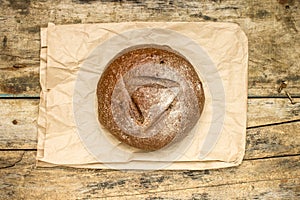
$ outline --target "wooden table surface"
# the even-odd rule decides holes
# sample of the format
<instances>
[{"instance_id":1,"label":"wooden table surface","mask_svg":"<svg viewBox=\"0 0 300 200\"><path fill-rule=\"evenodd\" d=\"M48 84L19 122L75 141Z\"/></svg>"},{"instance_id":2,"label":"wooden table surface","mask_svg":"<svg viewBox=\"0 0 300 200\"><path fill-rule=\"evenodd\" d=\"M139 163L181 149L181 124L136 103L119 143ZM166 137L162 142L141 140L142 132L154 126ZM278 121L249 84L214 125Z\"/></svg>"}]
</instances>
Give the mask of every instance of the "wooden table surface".
<instances>
[{"instance_id":1,"label":"wooden table surface","mask_svg":"<svg viewBox=\"0 0 300 200\"><path fill-rule=\"evenodd\" d=\"M300 199L300 47L300 0L295 0L189 0L121 0L117 1L75 0L52 1L20 0L0 0L0 159L0 199L92 199L96 198L135 199ZM192 171L185 170L177 171L126 171L79 169L62 167L50 168L36 168L35 163L38 109L40 88L39 83L39 65L40 27L46 27L48 22L59 24L118 22L125 21L203 21L234 22L240 25L249 39L249 71L246 155L242 164L238 167L214 170ZM287 82L286 87L279 94L278 89L283 80ZM288 99L288 93L293 99Z\"/></svg>"}]
</instances>

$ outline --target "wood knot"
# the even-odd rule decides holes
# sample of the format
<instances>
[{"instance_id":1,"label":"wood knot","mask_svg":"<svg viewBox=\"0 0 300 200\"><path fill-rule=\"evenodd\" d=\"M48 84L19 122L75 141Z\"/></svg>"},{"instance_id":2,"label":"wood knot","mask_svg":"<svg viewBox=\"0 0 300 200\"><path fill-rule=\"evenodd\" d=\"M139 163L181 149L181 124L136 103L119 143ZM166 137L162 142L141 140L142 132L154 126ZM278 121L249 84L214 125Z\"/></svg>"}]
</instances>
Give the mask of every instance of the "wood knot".
<instances>
[{"instance_id":1,"label":"wood knot","mask_svg":"<svg viewBox=\"0 0 300 200\"><path fill-rule=\"evenodd\" d=\"M3 48L6 48L7 46L7 39L8 41L7 36L4 36L3 40L2 41L3 45L2 43Z\"/></svg>"}]
</instances>

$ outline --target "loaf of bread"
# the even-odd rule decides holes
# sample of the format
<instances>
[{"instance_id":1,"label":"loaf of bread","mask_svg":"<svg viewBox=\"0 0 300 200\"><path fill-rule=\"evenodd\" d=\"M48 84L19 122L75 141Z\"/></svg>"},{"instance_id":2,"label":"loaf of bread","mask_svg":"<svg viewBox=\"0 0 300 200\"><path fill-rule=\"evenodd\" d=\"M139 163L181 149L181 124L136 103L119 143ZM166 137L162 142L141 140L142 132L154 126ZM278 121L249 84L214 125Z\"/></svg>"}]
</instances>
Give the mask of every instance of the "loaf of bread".
<instances>
[{"instance_id":1,"label":"loaf of bread","mask_svg":"<svg viewBox=\"0 0 300 200\"><path fill-rule=\"evenodd\" d=\"M123 143L141 149L149 151L157 150L162 148L185 137L195 125L200 117L203 109L205 99L202 84L194 68L188 60L179 53L167 46L155 45L143 45L129 48L122 51L111 60L107 65L97 85L98 111L99 122L112 134Z\"/></svg>"}]
</instances>

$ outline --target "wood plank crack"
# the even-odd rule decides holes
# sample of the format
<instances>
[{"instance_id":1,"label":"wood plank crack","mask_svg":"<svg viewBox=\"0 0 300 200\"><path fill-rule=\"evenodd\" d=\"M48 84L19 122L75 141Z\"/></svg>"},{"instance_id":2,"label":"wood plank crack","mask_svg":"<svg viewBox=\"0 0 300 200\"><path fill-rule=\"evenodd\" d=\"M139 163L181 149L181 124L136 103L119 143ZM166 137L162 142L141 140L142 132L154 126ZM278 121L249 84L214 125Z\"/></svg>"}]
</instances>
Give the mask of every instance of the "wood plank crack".
<instances>
[{"instance_id":1,"label":"wood plank crack","mask_svg":"<svg viewBox=\"0 0 300 200\"><path fill-rule=\"evenodd\" d=\"M284 155L269 156L257 158L246 158L242 160L245 161L253 161L257 160L270 159L282 158L287 157L295 157L300 156L300 154L282 154Z\"/></svg>"},{"instance_id":2,"label":"wood plank crack","mask_svg":"<svg viewBox=\"0 0 300 200\"><path fill-rule=\"evenodd\" d=\"M16 164L20 163L22 161L25 154L25 150L21 155L19 159L13 163L3 167L0 167L0 170L3 169L11 168L15 166L16 166Z\"/></svg>"},{"instance_id":3,"label":"wood plank crack","mask_svg":"<svg viewBox=\"0 0 300 200\"><path fill-rule=\"evenodd\" d=\"M288 124L298 122L300 122L300 119L296 119L294 120L284 121L280 122L265 124L262 125L252 126L247 127L247 130L250 129L263 128L261 127L275 126L284 124Z\"/></svg>"}]
</instances>

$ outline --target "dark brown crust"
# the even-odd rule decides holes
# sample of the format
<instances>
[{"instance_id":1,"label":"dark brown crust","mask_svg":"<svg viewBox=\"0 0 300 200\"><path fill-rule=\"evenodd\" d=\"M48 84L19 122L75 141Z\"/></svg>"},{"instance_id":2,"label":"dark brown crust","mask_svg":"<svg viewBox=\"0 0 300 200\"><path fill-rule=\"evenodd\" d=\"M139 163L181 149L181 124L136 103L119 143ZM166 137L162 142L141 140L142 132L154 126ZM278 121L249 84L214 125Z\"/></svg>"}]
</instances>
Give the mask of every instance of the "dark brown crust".
<instances>
[{"instance_id":1,"label":"dark brown crust","mask_svg":"<svg viewBox=\"0 0 300 200\"><path fill-rule=\"evenodd\" d=\"M111 106L111 98L116 84L119 78L125 75L126 72L133 68L147 63L160 64L166 65L174 69L183 76L186 80L190 82L197 97L200 114L202 112L205 99L201 81L193 67L183 56L167 47L161 46L145 45L147 46L140 46L124 50L120 53L108 64L99 81L97 87L98 107L99 119L100 123L122 142L134 147L145 150L157 150L167 145L176 137L176 133L159 134L146 138L135 137L122 131L115 122L113 118Z\"/></svg>"}]
</instances>

